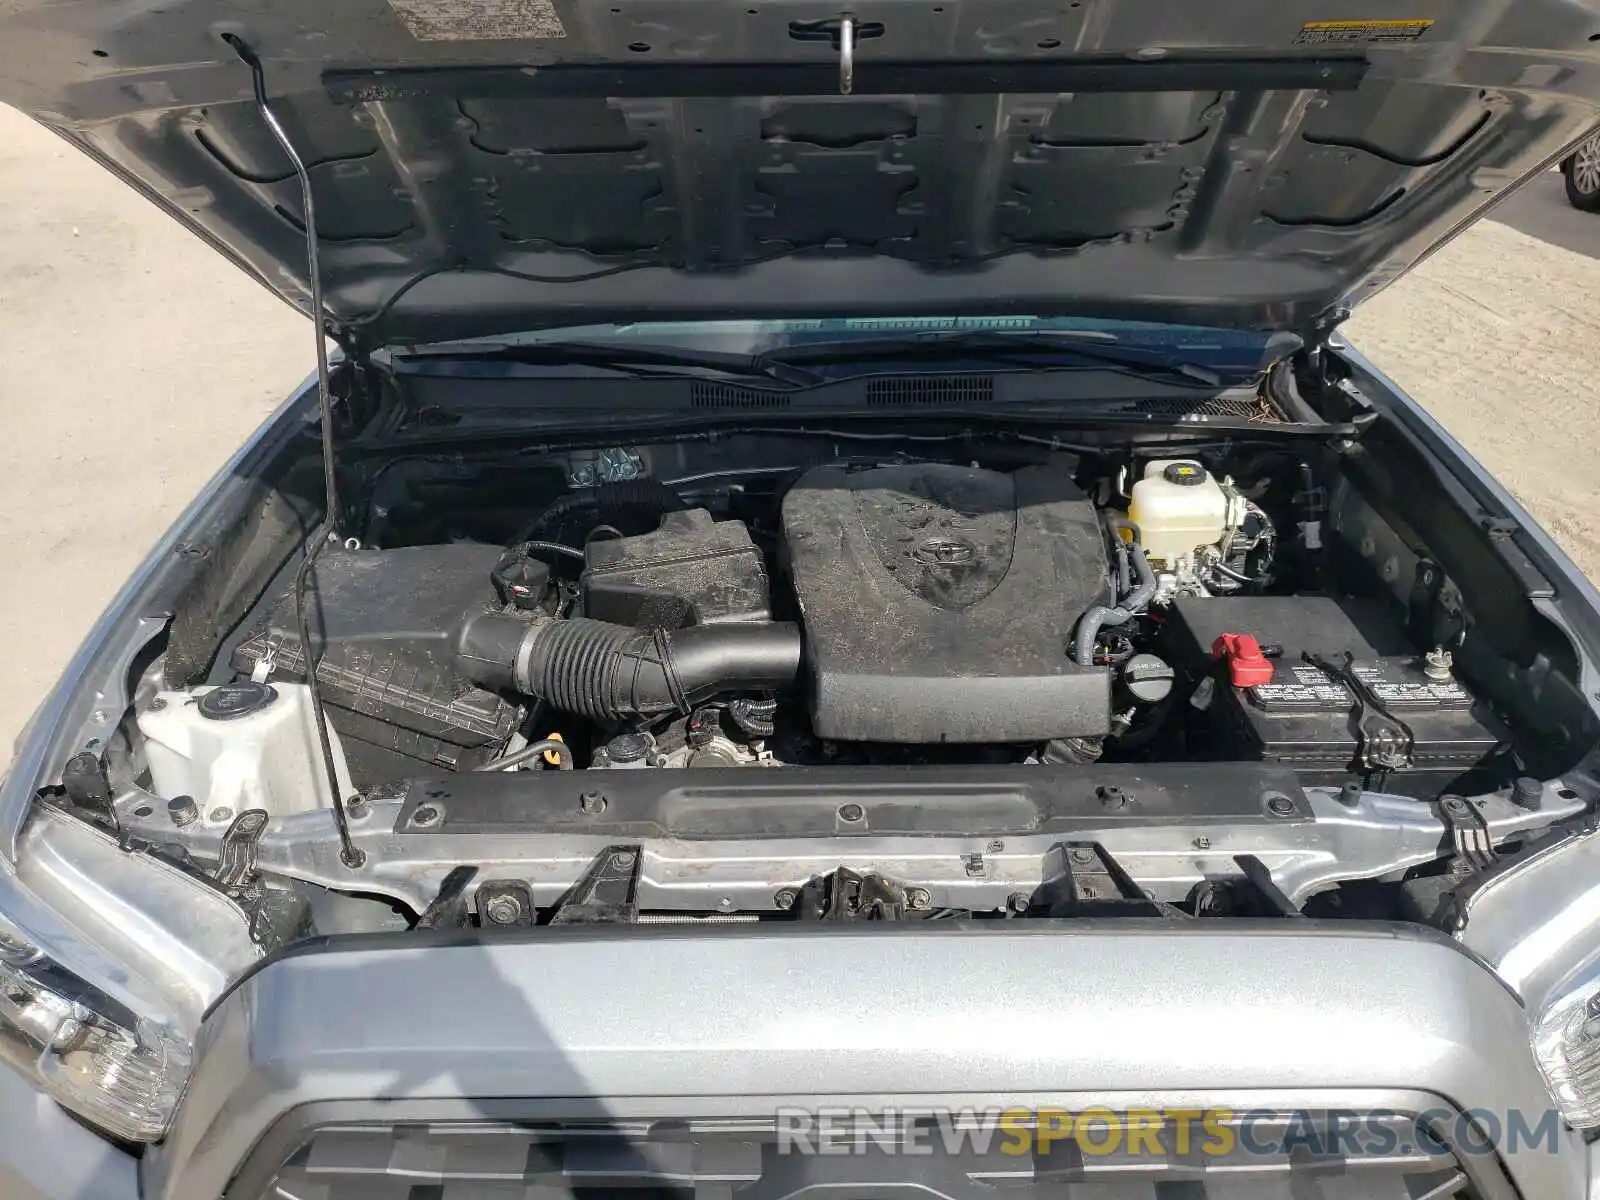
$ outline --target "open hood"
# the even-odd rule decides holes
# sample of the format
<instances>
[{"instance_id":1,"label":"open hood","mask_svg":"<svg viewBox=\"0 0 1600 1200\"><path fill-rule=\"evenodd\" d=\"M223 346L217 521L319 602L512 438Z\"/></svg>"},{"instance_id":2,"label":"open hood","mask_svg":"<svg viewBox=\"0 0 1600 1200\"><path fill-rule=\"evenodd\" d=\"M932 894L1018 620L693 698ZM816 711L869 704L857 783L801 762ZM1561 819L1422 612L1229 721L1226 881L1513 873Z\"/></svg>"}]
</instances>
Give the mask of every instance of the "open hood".
<instances>
[{"instance_id":1,"label":"open hood","mask_svg":"<svg viewBox=\"0 0 1600 1200\"><path fill-rule=\"evenodd\" d=\"M1195 5L1153 0L872 0L839 9L806 0L0 0L0 96L59 130L304 311L310 311L301 183L253 97L252 61L286 135L310 170L328 326L354 349L585 322L693 318L978 313L1117 317L1315 333L1408 268L1590 130L1600 94L1600 4L1592 0L1234 0Z\"/></svg>"}]
</instances>

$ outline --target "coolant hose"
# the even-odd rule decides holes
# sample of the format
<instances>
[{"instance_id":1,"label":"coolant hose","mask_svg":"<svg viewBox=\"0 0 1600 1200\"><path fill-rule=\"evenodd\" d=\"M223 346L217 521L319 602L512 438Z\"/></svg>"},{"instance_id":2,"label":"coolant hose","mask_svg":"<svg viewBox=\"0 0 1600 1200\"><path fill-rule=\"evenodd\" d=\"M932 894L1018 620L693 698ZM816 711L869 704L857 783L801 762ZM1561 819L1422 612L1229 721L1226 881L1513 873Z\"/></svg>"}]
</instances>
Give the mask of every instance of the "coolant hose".
<instances>
[{"instance_id":1,"label":"coolant hose","mask_svg":"<svg viewBox=\"0 0 1600 1200\"><path fill-rule=\"evenodd\" d=\"M1136 539L1126 547L1138 581L1129 593L1114 607L1099 605L1090 608L1081 617L1076 631L1074 656L1079 665L1092 666L1096 640L1103 627L1123 624L1144 610L1155 595L1157 584L1154 572L1137 539L1137 527L1133 527ZM1130 522L1112 521L1112 528L1131 527Z\"/></svg>"},{"instance_id":2,"label":"coolant hose","mask_svg":"<svg viewBox=\"0 0 1600 1200\"><path fill-rule=\"evenodd\" d=\"M471 616L462 624L457 641L457 659L468 678L485 686L535 696L558 709L604 722L674 712L688 715L695 705L720 692L751 692L792 688L801 668L801 636L796 624L771 622L701 626L675 630L648 630L586 618L525 620L509 614L487 612Z\"/></svg>"}]
</instances>

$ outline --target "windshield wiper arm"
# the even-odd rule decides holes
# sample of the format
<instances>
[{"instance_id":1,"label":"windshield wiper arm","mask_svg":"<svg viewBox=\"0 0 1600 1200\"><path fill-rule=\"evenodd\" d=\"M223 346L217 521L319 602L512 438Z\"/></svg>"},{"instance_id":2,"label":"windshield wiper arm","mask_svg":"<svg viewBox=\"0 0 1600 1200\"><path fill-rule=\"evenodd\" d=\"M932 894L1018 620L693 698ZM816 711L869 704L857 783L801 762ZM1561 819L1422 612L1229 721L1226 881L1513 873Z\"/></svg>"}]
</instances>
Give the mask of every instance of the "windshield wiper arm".
<instances>
[{"instance_id":1,"label":"windshield wiper arm","mask_svg":"<svg viewBox=\"0 0 1600 1200\"><path fill-rule=\"evenodd\" d=\"M785 362L847 362L856 360L958 357L965 355L993 359L1042 356L1077 362L1088 368L1103 368L1148 378L1163 378L1183 385L1219 388L1227 385L1223 377L1205 366L1168 357L1157 351L1118 344L1114 334L1097 331L1064 331L1026 330L1016 331L957 330L924 332L889 338L858 340L847 339L789 347L767 354L766 359Z\"/></svg>"},{"instance_id":2,"label":"windshield wiper arm","mask_svg":"<svg viewBox=\"0 0 1600 1200\"><path fill-rule=\"evenodd\" d=\"M396 357L405 360L429 360L484 361L557 365L589 365L628 371L653 368L674 369L690 374L710 373L722 376L767 378L789 386L803 387L825 382L824 377L805 367L761 355L650 345L613 344L577 341L507 344L438 346L409 349Z\"/></svg>"}]
</instances>

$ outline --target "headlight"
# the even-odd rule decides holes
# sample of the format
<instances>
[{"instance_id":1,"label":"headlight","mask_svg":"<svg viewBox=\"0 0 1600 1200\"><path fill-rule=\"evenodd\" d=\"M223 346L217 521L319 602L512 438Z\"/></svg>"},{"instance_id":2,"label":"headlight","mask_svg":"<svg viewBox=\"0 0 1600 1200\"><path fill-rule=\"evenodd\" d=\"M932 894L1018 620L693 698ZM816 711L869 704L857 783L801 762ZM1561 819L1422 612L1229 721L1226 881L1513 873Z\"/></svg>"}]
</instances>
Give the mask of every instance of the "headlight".
<instances>
[{"instance_id":1,"label":"headlight","mask_svg":"<svg viewBox=\"0 0 1600 1200\"><path fill-rule=\"evenodd\" d=\"M1600 1127L1600 976L1592 967L1573 985L1564 987L1536 1018L1532 1035L1532 1047L1539 1067L1552 1094L1568 1123L1578 1130Z\"/></svg>"},{"instance_id":2,"label":"headlight","mask_svg":"<svg viewBox=\"0 0 1600 1200\"><path fill-rule=\"evenodd\" d=\"M57 1101L113 1135L128 1141L152 1141L161 1138L170 1122L188 1076L192 1058L191 1044L149 1020L137 1017L125 1007L70 973L23 939L14 929L0 922L0 1056L33 1079Z\"/></svg>"},{"instance_id":3,"label":"headlight","mask_svg":"<svg viewBox=\"0 0 1600 1200\"><path fill-rule=\"evenodd\" d=\"M242 520L261 464L292 443L315 390L315 375L294 391L200 492L113 599L17 740L14 760L0 777L0 1059L18 1069L52 1098L109 1134L131 1141L159 1141L170 1125L190 1073L195 1035L208 1005L262 956L243 912L224 895L167 862L127 852L114 838L34 801L41 786L58 780L72 754L99 745L127 713L139 657L167 628L163 602L178 547Z\"/></svg>"},{"instance_id":4,"label":"headlight","mask_svg":"<svg viewBox=\"0 0 1600 1200\"><path fill-rule=\"evenodd\" d=\"M207 1007L263 955L250 936L250 918L226 895L169 861L122 844L115 836L34 798L39 778L45 778L62 728L103 728L105 720L76 726L62 714L84 702L78 690L62 686L40 713L0 788L0 1059L64 1107L110 1136L131 1142L158 1142L171 1125L194 1063L194 1040ZM124 645L104 670L90 672L90 678L127 679L133 650ZM120 714L127 700L109 683L88 693L101 698L105 713Z\"/></svg>"}]
</instances>

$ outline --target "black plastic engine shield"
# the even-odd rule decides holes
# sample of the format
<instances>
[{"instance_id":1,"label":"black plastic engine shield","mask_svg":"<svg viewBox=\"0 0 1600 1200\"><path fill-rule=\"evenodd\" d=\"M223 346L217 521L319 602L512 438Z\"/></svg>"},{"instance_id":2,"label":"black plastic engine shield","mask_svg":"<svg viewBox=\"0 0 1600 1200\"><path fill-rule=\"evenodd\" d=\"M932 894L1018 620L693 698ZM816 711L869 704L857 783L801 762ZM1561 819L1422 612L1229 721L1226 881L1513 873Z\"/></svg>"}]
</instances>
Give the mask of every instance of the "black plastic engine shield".
<instances>
[{"instance_id":1,"label":"black plastic engine shield","mask_svg":"<svg viewBox=\"0 0 1600 1200\"><path fill-rule=\"evenodd\" d=\"M1109 729L1109 677L1103 669L1080 667L1069 658L1071 631L1084 610L1106 598L1108 575L1105 540L1093 505L1059 469L1032 466L1011 474L945 464L909 464L858 471L834 465L811 470L792 487L783 500L783 523L793 582L803 617L812 684L812 727L821 738L913 744L1023 742L1102 734Z\"/></svg>"}]
</instances>

